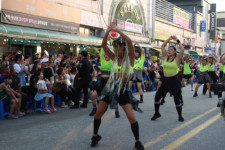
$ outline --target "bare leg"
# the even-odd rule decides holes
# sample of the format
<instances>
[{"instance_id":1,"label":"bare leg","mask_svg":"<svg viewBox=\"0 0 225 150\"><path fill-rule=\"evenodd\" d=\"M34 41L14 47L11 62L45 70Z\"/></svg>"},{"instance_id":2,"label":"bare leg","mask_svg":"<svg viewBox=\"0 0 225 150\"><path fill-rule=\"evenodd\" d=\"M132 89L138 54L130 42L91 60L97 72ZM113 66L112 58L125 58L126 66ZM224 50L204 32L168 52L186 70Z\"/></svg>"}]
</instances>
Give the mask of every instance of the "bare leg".
<instances>
[{"instance_id":1,"label":"bare leg","mask_svg":"<svg viewBox=\"0 0 225 150\"><path fill-rule=\"evenodd\" d=\"M15 109L16 103L17 102L13 99L11 102L12 106L11 104L10 110L9 117L12 116L13 113Z\"/></svg>"},{"instance_id":2,"label":"bare leg","mask_svg":"<svg viewBox=\"0 0 225 150\"><path fill-rule=\"evenodd\" d=\"M51 99L51 108L54 108L54 96L52 96Z\"/></svg>"},{"instance_id":3,"label":"bare leg","mask_svg":"<svg viewBox=\"0 0 225 150\"><path fill-rule=\"evenodd\" d=\"M47 95L45 98L45 110L48 110L48 106L49 98Z\"/></svg>"}]
</instances>

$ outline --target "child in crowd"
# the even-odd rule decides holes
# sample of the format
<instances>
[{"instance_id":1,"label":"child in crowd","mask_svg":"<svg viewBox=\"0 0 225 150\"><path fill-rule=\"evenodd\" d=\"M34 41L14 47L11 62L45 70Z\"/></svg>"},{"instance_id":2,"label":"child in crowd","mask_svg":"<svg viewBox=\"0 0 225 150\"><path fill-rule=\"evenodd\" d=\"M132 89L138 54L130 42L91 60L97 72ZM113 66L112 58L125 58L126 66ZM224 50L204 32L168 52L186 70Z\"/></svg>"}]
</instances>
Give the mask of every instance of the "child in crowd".
<instances>
[{"instance_id":1,"label":"child in crowd","mask_svg":"<svg viewBox=\"0 0 225 150\"><path fill-rule=\"evenodd\" d=\"M45 82L43 79L43 73L41 72L40 71L37 75L39 80L38 80L37 84L37 88L38 90L36 94L34 99L37 101L39 101L43 99L44 97L45 99L45 108L44 110L45 112L50 114L51 112L52 110L52 112L56 112L57 110L54 106L54 96L52 94L48 93L47 94L48 90ZM48 108L49 97L50 99L51 97L51 111Z\"/></svg>"},{"instance_id":2,"label":"child in crowd","mask_svg":"<svg viewBox=\"0 0 225 150\"><path fill-rule=\"evenodd\" d=\"M9 116L8 114L8 118L11 118L16 119L22 116L24 115L20 113L19 112L20 107L21 99L16 98L16 97L13 92L13 91L10 87L11 82L12 84L12 77L9 75L5 75L4 77L4 81L1 85L0 83L0 100L7 104L11 104Z\"/></svg>"},{"instance_id":3,"label":"child in crowd","mask_svg":"<svg viewBox=\"0 0 225 150\"><path fill-rule=\"evenodd\" d=\"M77 73L77 69L74 67L71 69L70 80L72 84L71 87L74 88L74 81Z\"/></svg>"}]
</instances>

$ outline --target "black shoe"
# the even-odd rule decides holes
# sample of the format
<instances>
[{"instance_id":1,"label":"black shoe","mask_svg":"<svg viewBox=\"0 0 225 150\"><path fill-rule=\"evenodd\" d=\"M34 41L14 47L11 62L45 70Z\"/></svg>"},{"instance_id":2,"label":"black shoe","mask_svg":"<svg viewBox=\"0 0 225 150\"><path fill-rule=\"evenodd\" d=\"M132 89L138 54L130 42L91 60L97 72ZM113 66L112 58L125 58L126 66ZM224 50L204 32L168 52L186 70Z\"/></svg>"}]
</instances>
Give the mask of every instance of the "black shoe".
<instances>
[{"instance_id":1,"label":"black shoe","mask_svg":"<svg viewBox=\"0 0 225 150\"><path fill-rule=\"evenodd\" d=\"M178 121L183 122L184 120L185 119L181 116L179 116L178 119Z\"/></svg>"},{"instance_id":2,"label":"black shoe","mask_svg":"<svg viewBox=\"0 0 225 150\"><path fill-rule=\"evenodd\" d=\"M92 140L91 145L91 147L96 147L97 146L99 141L101 140L101 136L99 135L95 136L93 136L91 140Z\"/></svg>"},{"instance_id":3,"label":"black shoe","mask_svg":"<svg viewBox=\"0 0 225 150\"><path fill-rule=\"evenodd\" d=\"M79 106L82 108L87 108L87 104L84 104L84 103Z\"/></svg>"},{"instance_id":4,"label":"black shoe","mask_svg":"<svg viewBox=\"0 0 225 150\"><path fill-rule=\"evenodd\" d=\"M143 99L141 99L139 103L143 103Z\"/></svg>"},{"instance_id":5,"label":"black shoe","mask_svg":"<svg viewBox=\"0 0 225 150\"><path fill-rule=\"evenodd\" d=\"M93 108L91 114L90 112L89 116L94 116L96 113L97 108Z\"/></svg>"},{"instance_id":6,"label":"black shoe","mask_svg":"<svg viewBox=\"0 0 225 150\"><path fill-rule=\"evenodd\" d=\"M206 93L203 93L204 96Z\"/></svg>"},{"instance_id":7,"label":"black shoe","mask_svg":"<svg viewBox=\"0 0 225 150\"><path fill-rule=\"evenodd\" d=\"M209 95L209 98L212 98L211 92Z\"/></svg>"},{"instance_id":8,"label":"black shoe","mask_svg":"<svg viewBox=\"0 0 225 150\"><path fill-rule=\"evenodd\" d=\"M120 111L115 111L115 117L118 118L120 117L119 112Z\"/></svg>"},{"instance_id":9,"label":"black shoe","mask_svg":"<svg viewBox=\"0 0 225 150\"><path fill-rule=\"evenodd\" d=\"M144 147L140 141L136 141L138 142L135 142L135 148L138 150L144 150Z\"/></svg>"},{"instance_id":10,"label":"black shoe","mask_svg":"<svg viewBox=\"0 0 225 150\"><path fill-rule=\"evenodd\" d=\"M160 113L155 113L153 117L152 116L151 120L156 120L156 119L161 117Z\"/></svg>"},{"instance_id":11,"label":"black shoe","mask_svg":"<svg viewBox=\"0 0 225 150\"><path fill-rule=\"evenodd\" d=\"M196 92L193 96L193 97L197 97L198 95Z\"/></svg>"},{"instance_id":12,"label":"black shoe","mask_svg":"<svg viewBox=\"0 0 225 150\"><path fill-rule=\"evenodd\" d=\"M217 107L220 107L220 104L218 102Z\"/></svg>"},{"instance_id":13,"label":"black shoe","mask_svg":"<svg viewBox=\"0 0 225 150\"><path fill-rule=\"evenodd\" d=\"M79 105L75 105L71 107L69 108L71 109L78 109L79 107Z\"/></svg>"},{"instance_id":14,"label":"black shoe","mask_svg":"<svg viewBox=\"0 0 225 150\"><path fill-rule=\"evenodd\" d=\"M161 101L161 105L162 105L166 102L165 101L163 98Z\"/></svg>"}]
</instances>

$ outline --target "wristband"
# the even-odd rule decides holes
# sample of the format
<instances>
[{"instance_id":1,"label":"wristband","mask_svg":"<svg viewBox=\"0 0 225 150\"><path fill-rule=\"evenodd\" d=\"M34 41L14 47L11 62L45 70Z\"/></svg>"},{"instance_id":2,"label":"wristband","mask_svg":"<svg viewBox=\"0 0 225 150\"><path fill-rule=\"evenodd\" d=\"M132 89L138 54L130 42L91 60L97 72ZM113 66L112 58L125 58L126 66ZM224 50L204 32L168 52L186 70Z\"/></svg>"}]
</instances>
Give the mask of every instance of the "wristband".
<instances>
[{"instance_id":1,"label":"wristband","mask_svg":"<svg viewBox=\"0 0 225 150\"><path fill-rule=\"evenodd\" d=\"M177 40L177 43L180 44L180 40Z\"/></svg>"}]
</instances>

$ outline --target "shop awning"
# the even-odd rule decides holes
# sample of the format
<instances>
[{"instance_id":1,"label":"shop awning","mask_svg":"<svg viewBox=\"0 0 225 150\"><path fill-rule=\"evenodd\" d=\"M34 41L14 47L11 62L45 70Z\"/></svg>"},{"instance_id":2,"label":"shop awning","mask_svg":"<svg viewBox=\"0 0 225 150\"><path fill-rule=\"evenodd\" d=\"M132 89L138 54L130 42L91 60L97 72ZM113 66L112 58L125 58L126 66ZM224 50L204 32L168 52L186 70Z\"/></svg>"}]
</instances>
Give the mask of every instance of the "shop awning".
<instances>
[{"instance_id":1,"label":"shop awning","mask_svg":"<svg viewBox=\"0 0 225 150\"><path fill-rule=\"evenodd\" d=\"M208 55L206 56L210 55L207 53L203 53L199 52L197 53L201 56Z\"/></svg>"},{"instance_id":2,"label":"shop awning","mask_svg":"<svg viewBox=\"0 0 225 150\"><path fill-rule=\"evenodd\" d=\"M140 43L140 46L143 47L147 48L151 48L153 47L149 44L146 44Z\"/></svg>"},{"instance_id":3,"label":"shop awning","mask_svg":"<svg viewBox=\"0 0 225 150\"><path fill-rule=\"evenodd\" d=\"M199 54L195 51L189 51L189 54L192 55L197 55Z\"/></svg>"},{"instance_id":4,"label":"shop awning","mask_svg":"<svg viewBox=\"0 0 225 150\"><path fill-rule=\"evenodd\" d=\"M153 47L152 49L157 51L161 53L161 48Z\"/></svg>"},{"instance_id":5,"label":"shop awning","mask_svg":"<svg viewBox=\"0 0 225 150\"><path fill-rule=\"evenodd\" d=\"M0 24L0 36L12 37L25 39L29 39L47 41L57 42L70 43L81 44L90 45L94 45L98 46L101 45L102 41L102 38L95 37L91 37L81 36L73 34L66 33L53 31L47 30L37 29L25 27L16 26L4 24Z\"/></svg>"}]
</instances>

